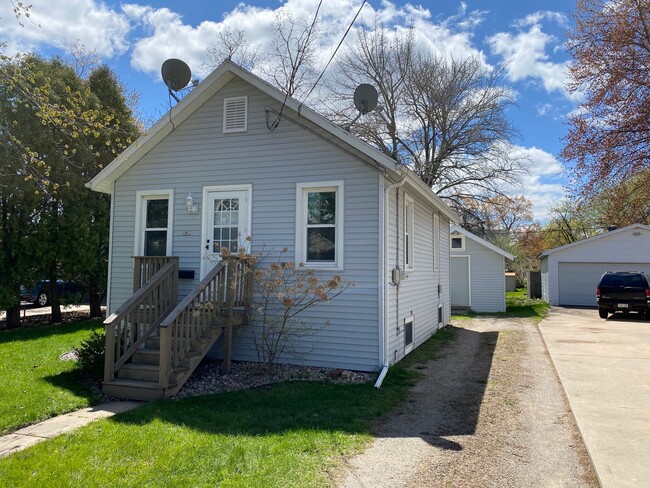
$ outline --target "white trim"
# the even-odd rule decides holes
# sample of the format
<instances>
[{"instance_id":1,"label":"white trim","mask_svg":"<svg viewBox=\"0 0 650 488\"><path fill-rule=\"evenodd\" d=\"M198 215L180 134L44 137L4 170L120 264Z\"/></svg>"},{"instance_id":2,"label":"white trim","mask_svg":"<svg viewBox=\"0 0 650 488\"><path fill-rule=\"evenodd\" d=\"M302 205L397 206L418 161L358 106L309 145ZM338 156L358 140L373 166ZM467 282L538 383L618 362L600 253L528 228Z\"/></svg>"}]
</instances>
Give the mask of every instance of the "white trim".
<instances>
[{"instance_id":1,"label":"white trim","mask_svg":"<svg viewBox=\"0 0 650 488\"><path fill-rule=\"evenodd\" d=\"M510 261L514 261L514 256L510 253L495 245L481 238L461 227L453 224L450 228L450 234L455 232L461 234L466 237L475 242L503 256Z\"/></svg>"},{"instance_id":2,"label":"white trim","mask_svg":"<svg viewBox=\"0 0 650 488\"><path fill-rule=\"evenodd\" d=\"M434 227L433 232L433 239L435 243L434 250L434 257L433 255L434 263L434 271L440 271L440 250L441 246L440 231L440 216L436 211L433 216L433 223Z\"/></svg>"},{"instance_id":3,"label":"white trim","mask_svg":"<svg viewBox=\"0 0 650 488\"><path fill-rule=\"evenodd\" d=\"M467 284L468 282L468 307L472 307L472 289L471 266L471 255L461 255L455 256L451 255L449 259L467 258L468 279ZM450 272L449 274L451 278L451 261L450 264ZM451 303L451 288L449 296Z\"/></svg>"},{"instance_id":4,"label":"white trim","mask_svg":"<svg viewBox=\"0 0 650 488\"><path fill-rule=\"evenodd\" d=\"M387 267L385 249L386 244L385 239L385 229L387 226L385 220L386 211L385 206L385 177L379 173L378 178L378 185L379 189L378 196L378 209L379 213L378 220L378 254L379 278L377 291L378 297L378 340L378 351L379 367L387 363L386 340L386 335L387 328L386 317L387 313L385 309L387 304L386 292L388 287L386 283Z\"/></svg>"},{"instance_id":5,"label":"white trim","mask_svg":"<svg viewBox=\"0 0 650 488\"><path fill-rule=\"evenodd\" d=\"M415 339L415 324L414 315L412 314L404 318L404 322L403 326L404 328L403 332L404 334L404 338L406 338L406 326L409 322L411 323L412 331L411 343L407 345L405 342L404 349L404 354L406 355L412 351L414 347Z\"/></svg>"},{"instance_id":6,"label":"white trim","mask_svg":"<svg viewBox=\"0 0 650 488\"><path fill-rule=\"evenodd\" d=\"M205 186L202 189L201 220L201 238L199 250L200 262L199 270L200 279L204 278L203 252L206 241L208 239L206 222L208 217L207 214L209 205L206 204L208 200L208 194L212 192L236 192L238 191L247 193L248 203L247 220L248 218L248 235L242 238L252 237L252 232L253 184L239 184L237 185L227 185Z\"/></svg>"},{"instance_id":7,"label":"white trim","mask_svg":"<svg viewBox=\"0 0 650 488\"><path fill-rule=\"evenodd\" d=\"M409 195L405 193L404 196L404 215L403 236L404 254L403 258L405 271L414 271L415 269L414 263L415 259L414 253L415 247L414 243L415 239L415 203L413 198ZM407 254L410 259L407 264Z\"/></svg>"},{"instance_id":8,"label":"white trim","mask_svg":"<svg viewBox=\"0 0 650 488\"><path fill-rule=\"evenodd\" d=\"M110 316L111 310L110 306L111 292L111 283L112 265L113 243L114 221L114 210L115 192L114 194L115 180L112 184L113 190L111 196L109 222L109 234L108 257L107 282L106 295L106 317Z\"/></svg>"},{"instance_id":9,"label":"white trim","mask_svg":"<svg viewBox=\"0 0 650 488\"><path fill-rule=\"evenodd\" d=\"M228 133L247 132L248 106L248 96L242 96L228 97L223 99L223 119L222 132L226 134ZM244 103L244 114L243 127L236 126L227 129L227 114L229 104L231 103L235 104L241 101L245 102Z\"/></svg>"},{"instance_id":10,"label":"white trim","mask_svg":"<svg viewBox=\"0 0 650 488\"><path fill-rule=\"evenodd\" d=\"M465 236L461 234L459 235L453 235L453 233L450 233L450 243L449 241L450 252L457 251L465 251ZM456 239L460 239L461 243L461 247L454 247L453 244L453 240Z\"/></svg>"},{"instance_id":11,"label":"white trim","mask_svg":"<svg viewBox=\"0 0 650 488\"><path fill-rule=\"evenodd\" d=\"M160 190L145 190L136 192L136 209L135 222L134 245L134 256L144 255L144 229L143 225L146 208L143 204L143 200L155 199L151 197L167 197L168 201L167 241L166 244L166 255L171 257L173 248L173 226L174 204L174 189L162 189Z\"/></svg>"},{"instance_id":12,"label":"white trim","mask_svg":"<svg viewBox=\"0 0 650 488\"><path fill-rule=\"evenodd\" d=\"M344 226L345 219L344 202L344 180L337 181L327 181L304 183L296 183L296 213L295 242L295 259L296 263L303 263L305 268L312 269L334 271L342 271L344 268L344 235L345 231ZM306 234L306 215L305 211L306 205L305 194L311 191L332 191L333 189L336 193L335 228L336 229L335 258L335 263L308 263L306 257L306 248L305 244Z\"/></svg>"}]
</instances>

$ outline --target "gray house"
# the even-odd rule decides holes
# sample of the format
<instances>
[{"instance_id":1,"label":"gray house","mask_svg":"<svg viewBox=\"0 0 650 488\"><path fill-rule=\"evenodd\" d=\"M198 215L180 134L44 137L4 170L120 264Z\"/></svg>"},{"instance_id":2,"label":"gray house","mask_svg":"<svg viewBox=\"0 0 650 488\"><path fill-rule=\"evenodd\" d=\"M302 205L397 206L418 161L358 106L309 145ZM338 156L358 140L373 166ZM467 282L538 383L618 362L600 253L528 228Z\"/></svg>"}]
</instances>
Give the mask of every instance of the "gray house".
<instances>
[{"instance_id":1,"label":"gray house","mask_svg":"<svg viewBox=\"0 0 650 488\"><path fill-rule=\"evenodd\" d=\"M300 363L382 373L447 323L450 315L449 226L458 216L414 174L391 159L237 65L227 60L89 183L89 189L112 194L109 264L108 311L116 334L136 334L124 341L128 346L106 345L115 358L108 358L104 387L135 397L169 396L180 387L196 363L183 356L183 350L206 352L210 347L191 343L192 331L182 332L180 323L198 321L203 335L218 322L214 317L181 319L207 313L206 301L219 299L222 260L217 250L232 245L239 236L252 236L251 250L289 248L289 257L325 278L337 274L355 284L333 301L310 310L308 320L325 326L316 335L296 340L295 348L304 352ZM173 264L179 268L178 295L170 297L171 305L150 320L143 337L131 323L141 323L135 315L142 285L154 281L162 286L161 267L174 277ZM144 380L137 374L122 374L120 370L145 359L158 368L151 375L150 395L139 394L131 379ZM233 344L224 354L240 360L257 360L254 350L243 334L232 333L224 325L225 339ZM325 221L312 221L311 204L321 197L328 199L332 215ZM155 356L137 359L142 348L160 350ZM219 338L217 333L207 341L211 347ZM190 371L181 375L179 363ZM285 362L296 361L291 357L282 357Z\"/></svg>"},{"instance_id":2,"label":"gray house","mask_svg":"<svg viewBox=\"0 0 650 488\"><path fill-rule=\"evenodd\" d=\"M596 288L600 278L605 271L644 271L650 275L650 225L635 224L545 251L540 256L540 264L542 283L542 298L552 305L579 306L596 306Z\"/></svg>"},{"instance_id":3,"label":"gray house","mask_svg":"<svg viewBox=\"0 0 650 488\"><path fill-rule=\"evenodd\" d=\"M450 232L450 246L451 306L457 308L468 308L476 312L504 312L506 308L505 296L506 288L505 276L506 262L514 259L513 255L457 225L452 225Z\"/></svg>"}]
</instances>

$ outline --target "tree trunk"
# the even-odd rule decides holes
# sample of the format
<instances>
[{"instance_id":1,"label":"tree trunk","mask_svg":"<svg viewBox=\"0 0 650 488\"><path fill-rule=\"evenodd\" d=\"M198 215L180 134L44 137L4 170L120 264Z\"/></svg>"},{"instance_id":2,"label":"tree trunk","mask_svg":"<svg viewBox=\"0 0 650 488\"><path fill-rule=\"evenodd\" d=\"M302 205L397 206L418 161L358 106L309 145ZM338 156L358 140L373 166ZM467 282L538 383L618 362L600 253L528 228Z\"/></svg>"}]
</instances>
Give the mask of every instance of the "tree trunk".
<instances>
[{"instance_id":1,"label":"tree trunk","mask_svg":"<svg viewBox=\"0 0 650 488\"><path fill-rule=\"evenodd\" d=\"M50 324L62 323L62 314L59 295L58 291L56 273L52 271L50 274L50 290L51 312L51 317Z\"/></svg>"},{"instance_id":2,"label":"tree trunk","mask_svg":"<svg viewBox=\"0 0 650 488\"><path fill-rule=\"evenodd\" d=\"M6 328L8 329L17 328L21 326L20 309L21 309L20 304L7 308L6 313Z\"/></svg>"},{"instance_id":3,"label":"tree trunk","mask_svg":"<svg viewBox=\"0 0 650 488\"><path fill-rule=\"evenodd\" d=\"M101 306L102 294L98 290L96 286L92 285L89 288L89 300L90 314L90 318L103 317Z\"/></svg>"}]
</instances>

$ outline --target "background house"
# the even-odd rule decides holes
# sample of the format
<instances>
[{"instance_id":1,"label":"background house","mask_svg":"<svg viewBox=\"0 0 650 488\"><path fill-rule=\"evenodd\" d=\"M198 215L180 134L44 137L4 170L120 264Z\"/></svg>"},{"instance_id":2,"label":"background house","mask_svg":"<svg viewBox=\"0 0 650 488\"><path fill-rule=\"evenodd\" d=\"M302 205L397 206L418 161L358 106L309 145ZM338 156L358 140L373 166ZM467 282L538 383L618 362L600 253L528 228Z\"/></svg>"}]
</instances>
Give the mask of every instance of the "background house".
<instances>
[{"instance_id":1,"label":"background house","mask_svg":"<svg viewBox=\"0 0 650 488\"><path fill-rule=\"evenodd\" d=\"M540 256L540 265L542 281L542 298L552 305L579 306L597 306L595 295L599 279L605 271L644 271L650 275L650 225L634 224L629 226L608 232L589 238L545 251Z\"/></svg>"},{"instance_id":2,"label":"background house","mask_svg":"<svg viewBox=\"0 0 650 488\"><path fill-rule=\"evenodd\" d=\"M200 281L220 259L219 247L234 246L245 236L252 236L252 250L288 248L288 256L326 278L337 274L355 284L332 302L310 310L303 318L322 327L314 337L298 337L293 347L301 353L300 363L375 372L397 361L448 322L450 314L449 253L449 225L458 218L419 178L396 162L242 68L226 60L153 127L88 184L92 189L112 194L112 223L109 256L109 314L132 296L133 256L152 254L178 256L185 278L181 280L179 300L200 286ZM256 353L244 335L235 335L234 359L257 360ZM279 125L272 124L282 112ZM288 356L281 361L298 361Z\"/></svg>"},{"instance_id":3,"label":"background house","mask_svg":"<svg viewBox=\"0 0 650 488\"><path fill-rule=\"evenodd\" d=\"M506 308L505 296L506 288L505 278L506 260L512 261L514 256L491 243L456 225L452 225L450 232L450 255L451 303L452 307L468 308L476 312L504 312Z\"/></svg>"}]
</instances>

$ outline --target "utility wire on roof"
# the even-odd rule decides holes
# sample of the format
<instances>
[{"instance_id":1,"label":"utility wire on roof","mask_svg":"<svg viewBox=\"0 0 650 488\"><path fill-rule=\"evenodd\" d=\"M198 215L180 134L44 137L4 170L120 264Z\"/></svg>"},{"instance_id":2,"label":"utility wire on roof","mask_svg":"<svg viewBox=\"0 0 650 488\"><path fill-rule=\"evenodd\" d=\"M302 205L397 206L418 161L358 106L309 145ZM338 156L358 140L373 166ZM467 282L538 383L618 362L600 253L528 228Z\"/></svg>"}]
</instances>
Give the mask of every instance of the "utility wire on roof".
<instances>
[{"instance_id":1,"label":"utility wire on roof","mask_svg":"<svg viewBox=\"0 0 650 488\"><path fill-rule=\"evenodd\" d=\"M318 84L334 58L357 19L362 9L366 5L367 0L363 0L363 1L352 21L348 27L325 67L310 90L304 98L303 102L301 102L298 108L298 113L300 116L300 112L305 100L309 97Z\"/></svg>"}]
</instances>

